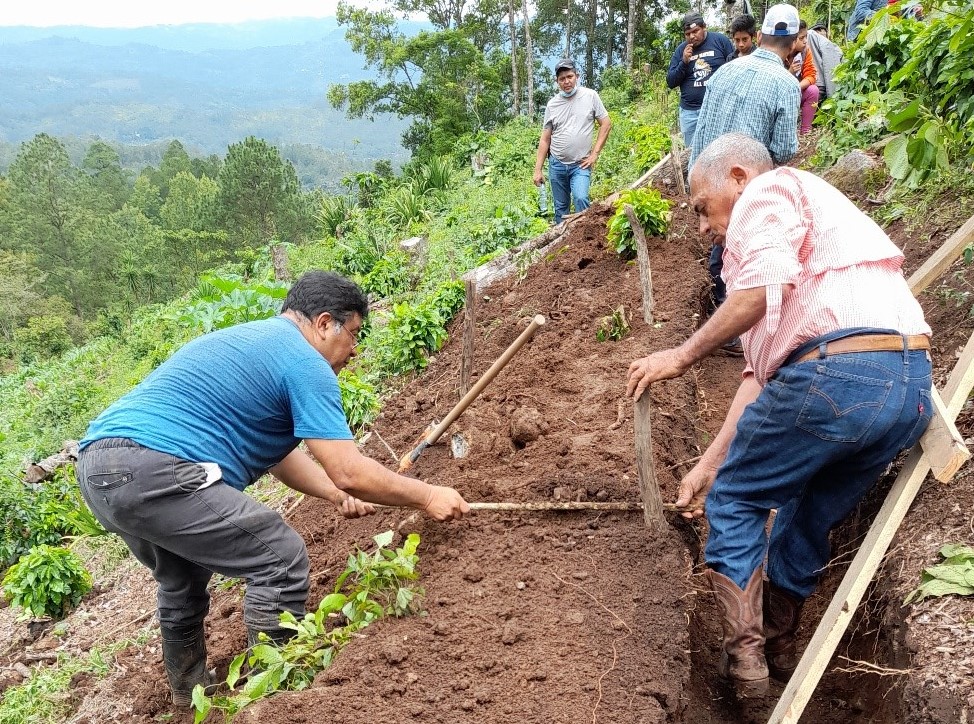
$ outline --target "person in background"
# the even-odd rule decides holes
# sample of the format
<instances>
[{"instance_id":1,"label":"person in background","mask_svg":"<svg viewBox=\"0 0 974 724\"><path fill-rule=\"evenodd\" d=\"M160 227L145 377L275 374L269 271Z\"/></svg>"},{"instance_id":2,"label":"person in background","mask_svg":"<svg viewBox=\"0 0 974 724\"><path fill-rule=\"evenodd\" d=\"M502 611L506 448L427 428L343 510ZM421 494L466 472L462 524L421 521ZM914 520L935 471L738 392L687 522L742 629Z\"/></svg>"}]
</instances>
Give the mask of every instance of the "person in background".
<instances>
[{"instance_id":1,"label":"person in background","mask_svg":"<svg viewBox=\"0 0 974 724\"><path fill-rule=\"evenodd\" d=\"M856 40L862 28L872 17L876 12L888 6L888 0L856 0L853 10L849 18L848 23L846 39L851 42Z\"/></svg>"},{"instance_id":2,"label":"person in background","mask_svg":"<svg viewBox=\"0 0 974 724\"><path fill-rule=\"evenodd\" d=\"M816 84L819 90L819 103L833 95L835 90L834 73L835 69L842 61L842 49L829 39L826 24L819 22L812 27L813 32L808 35L808 50L816 67Z\"/></svg>"},{"instance_id":3,"label":"person in background","mask_svg":"<svg viewBox=\"0 0 974 724\"><path fill-rule=\"evenodd\" d=\"M95 418L81 442L76 471L82 497L106 530L118 534L157 582L156 603L161 630L163 662L176 708L189 708L194 686L208 684L204 622L210 603L208 584L214 573L247 581L242 613L250 647L264 636L279 644L295 634L279 625L282 611L303 617L310 584L310 560L302 537L275 512L243 491L268 472L293 490L331 502L346 518L372 513L371 503L417 508L438 522L461 518L470 508L457 491L397 474L361 454L346 420L337 374L354 357L358 334L368 313L368 300L357 284L331 272L313 271L302 275L291 287L278 317L236 325L204 335L183 346L131 391ZM298 447L303 440L310 455Z\"/></svg>"},{"instance_id":4,"label":"person in background","mask_svg":"<svg viewBox=\"0 0 974 724\"><path fill-rule=\"evenodd\" d=\"M540 188L545 182L543 171L545 160L548 159L552 198L555 212L554 223L558 223L569 213L572 202L576 213L588 209L591 172L608 137L611 127L611 119L597 92L579 85L576 65L571 59L562 59L555 64L555 73L559 91L546 105L532 182ZM600 128L593 146L592 133L595 123Z\"/></svg>"},{"instance_id":5,"label":"person in background","mask_svg":"<svg viewBox=\"0 0 974 724\"><path fill-rule=\"evenodd\" d=\"M731 39L734 45L735 49L731 59L735 59L747 56L752 53L757 46L755 44L757 32L756 21L753 16L745 14L735 17L730 24L730 29Z\"/></svg>"},{"instance_id":6,"label":"person in background","mask_svg":"<svg viewBox=\"0 0 974 724\"><path fill-rule=\"evenodd\" d=\"M681 133L686 147L691 147L696 126L708 81L714 72L728 61L735 51L730 40L721 33L710 33L700 12L690 11L682 17L685 40L674 51L665 81L670 89L680 88L679 120Z\"/></svg>"},{"instance_id":7,"label":"person in background","mask_svg":"<svg viewBox=\"0 0 974 724\"><path fill-rule=\"evenodd\" d=\"M798 146L798 120L800 93L797 80L788 71L786 65L794 50L800 22L797 10L793 6L781 4L770 7L764 18L757 49L749 55L724 66L710 80L702 106L690 157L690 167L707 145L723 134L731 132L744 133L766 145L775 164L785 163L796 153ZM721 275L723 246L715 239L707 265L713 282L711 299L715 309L722 304L727 294ZM724 350L735 355L742 352L739 340L731 340Z\"/></svg>"},{"instance_id":8,"label":"person in background","mask_svg":"<svg viewBox=\"0 0 974 724\"><path fill-rule=\"evenodd\" d=\"M810 132L813 120L818 107L819 97L816 69L812 54L808 50L808 39L809 31L806 21L801 20L798 34L794 47L789 70L799 81L801 93L800 110L800 134L804 135Z\"/></svg>"}]
</instances>

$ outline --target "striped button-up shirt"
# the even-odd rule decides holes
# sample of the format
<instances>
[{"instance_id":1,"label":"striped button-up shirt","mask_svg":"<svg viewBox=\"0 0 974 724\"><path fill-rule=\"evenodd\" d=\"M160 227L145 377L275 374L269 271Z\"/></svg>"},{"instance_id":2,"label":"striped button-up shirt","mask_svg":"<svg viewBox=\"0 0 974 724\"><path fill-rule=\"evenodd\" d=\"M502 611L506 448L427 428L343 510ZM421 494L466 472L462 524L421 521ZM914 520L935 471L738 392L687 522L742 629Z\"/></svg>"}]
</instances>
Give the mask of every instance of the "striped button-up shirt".
<instances>
[{"instance_id":1,"label":"striped button-up shirt","mask_svg":"<svg viewBox=\"0 0 974 724\"><path fill-rule=\"evenodd\" d=\"M835 188L813 174L784 166L752 179L735 204L726 232L723 275L729 291L766 287L767 315L742 336L748 373L753 372L759 384L765 384L791 352L810 339L842 329L861 327L892 329L906 335L932 333L900 270L904 257L882 229Z\"/></svg>"},{"instance_id":2,"label":"striped button-up shirt","mask_svg":"<svg viewBox=\"0 0 974 724\"><path fill-rule=\"evenodd\" d=\"M780 57L767 49L759 48L749 55L722 66L709 79L691 145L691 166L703 149L719 136L731 132L739 132L750 136L766 145L776 165L785 163L796 153L798 146L798 117L800 102L800 90L798 81L784 66Z\"/></svg>"}]
</instances>

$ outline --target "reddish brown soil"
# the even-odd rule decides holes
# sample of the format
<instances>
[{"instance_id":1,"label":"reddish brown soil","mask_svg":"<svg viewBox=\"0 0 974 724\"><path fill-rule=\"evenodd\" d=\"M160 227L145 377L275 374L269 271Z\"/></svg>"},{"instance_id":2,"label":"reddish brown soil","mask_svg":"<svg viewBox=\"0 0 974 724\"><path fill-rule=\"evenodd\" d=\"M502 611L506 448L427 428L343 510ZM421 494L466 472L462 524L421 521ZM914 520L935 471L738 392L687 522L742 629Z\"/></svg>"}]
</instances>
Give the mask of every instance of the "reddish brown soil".
<instances>
[{"instance_id":1,"label":"reddish brown soil","mask_svg":"<svg viewBox=\"0 0 974 724\"><path fill-rule=\"evenodd\" d=\"M639 513L478 513L448 526L420 518L403 529L419 531L425 615L379 622L348 646L307 691L276 696L240 714L243 722L619 722L734 722L766 720L770 706L746 710L733 703L715 676L720 632L709 595L699 595L692 571L706 527L676 520L662 537L649 536ZM421 456L412 473L431 482L455 486L471 501L640 500L634 461L632 405L623 399L626 368L635 357L682 341L697 326L706 279L695 222L688 210L676 207L670 240L651 239L657 325L642 322L637 269L603 247L607 210L596 208L576 225L567 241L534 265L523 279L500 283L484 291L479 302L475 373L482 373L538 312L549 321L450 430L466 437L471 453L460 461L451 456L448 436ZM664 501L674 499L677 481L719 427L739 379L741 360L714 356L684 378L652 387L654 454ZM448 343L425 372L388 403L375 429L399 456L412 447L430 421L441 419L458 399L462 322L457 320ZM307 499L289 520L307 541L312 563L311 604L330 591L350 549L370 546L373 534L399 526L409 511L385 512L357 521L343 521L326 505ZM125 672L102 695L119 700L114 722L192 721L190 715L171 715L157 642L124 651L118 662ZM837 722L896 721L895 699L882 706L883 680L828 672L802 720ZM222 670L244 645L239 589L217 591L207 624L211 663ZM632 334L618 342L596 343L598 320L622 305L632 314ZM833 570L808 608L806 639L842 573ZM875 635L854 637L841 649L851 656L876 642ZM372 436L367 454L392 466L392 455Z\"/></svg>"}]
</instances>

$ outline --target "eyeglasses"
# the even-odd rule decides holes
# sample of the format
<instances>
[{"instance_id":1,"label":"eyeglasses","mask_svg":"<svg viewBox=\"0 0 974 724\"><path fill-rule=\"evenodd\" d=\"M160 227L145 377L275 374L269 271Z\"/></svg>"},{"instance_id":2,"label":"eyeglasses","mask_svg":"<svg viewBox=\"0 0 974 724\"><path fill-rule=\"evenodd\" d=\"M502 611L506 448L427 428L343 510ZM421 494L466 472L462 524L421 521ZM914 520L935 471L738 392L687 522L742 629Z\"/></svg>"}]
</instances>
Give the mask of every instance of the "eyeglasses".
<instances>
[{"instance_id":1,"label":"eyeglasses","mask_svg":"<svg viewBox=\"0 0 974 724\"><path fill-rule=\"evenodd\" d=\"M354 344L357 345L359 340L358 339L358 332L354 333L350 330L344 324L338 323L337 325L340 331L344 331L347 332L353 341Z\"/></svg>"}]
</instances>

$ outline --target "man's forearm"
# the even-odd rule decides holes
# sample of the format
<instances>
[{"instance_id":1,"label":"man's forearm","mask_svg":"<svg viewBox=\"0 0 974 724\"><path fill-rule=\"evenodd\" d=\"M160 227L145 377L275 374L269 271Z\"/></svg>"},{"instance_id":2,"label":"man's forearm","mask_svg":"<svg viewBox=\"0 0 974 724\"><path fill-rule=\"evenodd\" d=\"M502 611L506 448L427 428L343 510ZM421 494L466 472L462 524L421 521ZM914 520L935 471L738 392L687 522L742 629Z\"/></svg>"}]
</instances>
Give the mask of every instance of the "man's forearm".
<instances>
[{"instance_id":1,"label":"man's forearm","mask_svg":"<svg viewBox=\"0 0 974 724\"><path fill-rule=\"evenodd\" d=\"M685 342L677 348L678 353L686 360L687 367L705 358L722 345L750 329L764 316L766 309L766 295L765 286L752 289L741 290L730 293L711 318Z\"/></svg>"},{"instance_id":2,"label":"man's forearm","mask_svg":"<svg viewBox=\"0 0 974 724\"><path fill-rule=\"evenodd\" d=\"M339 490L366 502L386 505L403 506L424 509L432 493L432 486L422 481L397 474L375 461L361 454L353 441L328 441L309 439L306 443L314 456L322 465Z\"/></svg>"},{"instance_id":3,"label":"man's forearm","mask_svg":"<svg viewBox=\"0 0 974 724\"><path fill-rule=\"evenodd\" d=\"M338 489L322 467L300 448L296 448L271 470L271 474L290 488L299 492L315 497L324 499L338 506L347 495Z\"/></svg>"},{"instance_id":4,"label":"man's forearm","mask_svg":"<svg viewBox=\"0 0 974 724\"><path fill-rule=\"evenodd\" d=\"M606 142L612 125L609 116L604 117L606 118L597 121L599 125L599 130L595 144L592 150L594 153L599 154L604 146Z\"/></svg>"}]
</instances>

